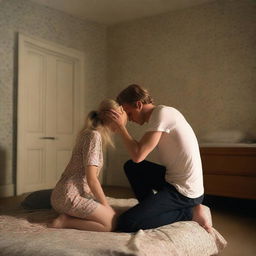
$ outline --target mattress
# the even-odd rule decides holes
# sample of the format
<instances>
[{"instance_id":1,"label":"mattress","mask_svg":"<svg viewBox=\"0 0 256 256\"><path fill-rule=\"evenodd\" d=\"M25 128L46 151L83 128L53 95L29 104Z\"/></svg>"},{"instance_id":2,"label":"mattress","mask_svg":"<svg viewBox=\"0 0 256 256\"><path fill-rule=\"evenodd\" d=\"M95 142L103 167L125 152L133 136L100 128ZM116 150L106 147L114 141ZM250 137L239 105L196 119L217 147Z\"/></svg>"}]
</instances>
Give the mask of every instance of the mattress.
<instances>
[{"instance_id":1,"label":"mattress","mask_svg":"<svg viewBox=\"0 0 256 256\"><path fill-rule=\"evenodd\" d=\"M214 227L212 233L207 233L198 223L191 221L183 221L160 227L155 229L141 230L135 233L103 232L98 232L84 231L72 229L53 229L47 227L47 222L58 215L52 209L30 210L26 210L22 208L15 208L17 209L1 210L0 215L0 256L30 256L34 255L41 256L99 256L106 255L153 256L159 255L172 256L199 256L216 255L225 247L227 243L220 233ZM108 198L110 204L116 209L121 212L138 203L135 199L122 199Z\"/></svg>"}]
</instances>

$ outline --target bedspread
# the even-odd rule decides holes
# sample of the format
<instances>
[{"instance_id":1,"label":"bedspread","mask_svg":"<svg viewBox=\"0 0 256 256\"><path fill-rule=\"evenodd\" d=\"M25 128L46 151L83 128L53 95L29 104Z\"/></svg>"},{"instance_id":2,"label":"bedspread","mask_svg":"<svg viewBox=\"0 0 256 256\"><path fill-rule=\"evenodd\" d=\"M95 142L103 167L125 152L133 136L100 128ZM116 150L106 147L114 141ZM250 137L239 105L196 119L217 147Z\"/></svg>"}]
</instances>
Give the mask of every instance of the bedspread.
<instances>
[{"instance_id":1,"label":"bedspread","mask_svg":"<svg viewBox=\"0 0 256 256\"><path fill-rule=\"evenodd\" d=\"M140 230L135 233L103 232L98 232L84 231L72 229L51 229L46 226L47 221L55 217L56 213L52 210L42 210L30 211L19 208L14 210L2 212L0 215L0 255L3 256L47 256L96 256L109 255L150 256L162 255L167 256L200 256L215 255L226 246L226 241L214 228L212 234L207 233L204 229L195 222L191 221L187 221L179 222L153 229L145 230ZM111 205L120 211L122 211L134 205L137 201L134 199L118 199L108 198Z\"/></svg>"}]
</instances>

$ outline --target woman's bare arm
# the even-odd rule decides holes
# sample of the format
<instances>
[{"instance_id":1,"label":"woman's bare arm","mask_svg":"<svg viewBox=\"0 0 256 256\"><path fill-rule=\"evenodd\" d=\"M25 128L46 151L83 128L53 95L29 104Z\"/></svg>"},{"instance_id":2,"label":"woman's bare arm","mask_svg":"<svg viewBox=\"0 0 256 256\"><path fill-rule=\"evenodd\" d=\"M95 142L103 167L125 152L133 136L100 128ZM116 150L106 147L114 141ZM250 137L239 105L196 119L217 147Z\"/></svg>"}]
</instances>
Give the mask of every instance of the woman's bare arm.
<instances>
[{"instance_id":1,"label":"woman's bare arm","mask_svg":"<svg viewBox=\"0 0 256 256\"><path fill-rule=\"evenodd\" d=\"M109 206L105 195L101 185L97 176L98 167L93 165L87 165L85 171L86 171L86 175L87 181L91 191L97 200L102 204L106 206Z\"/></svg>"}]
</instances>

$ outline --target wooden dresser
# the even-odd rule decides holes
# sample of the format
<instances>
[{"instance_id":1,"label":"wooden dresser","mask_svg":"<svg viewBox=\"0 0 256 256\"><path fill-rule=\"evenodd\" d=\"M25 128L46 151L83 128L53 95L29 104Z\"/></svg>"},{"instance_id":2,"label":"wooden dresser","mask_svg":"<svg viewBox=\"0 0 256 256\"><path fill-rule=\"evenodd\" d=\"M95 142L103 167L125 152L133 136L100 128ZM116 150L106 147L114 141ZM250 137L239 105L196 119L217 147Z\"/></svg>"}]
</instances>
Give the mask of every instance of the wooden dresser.
<instances>
[{"instance_id":1,"label":"wooden dresser","mask_svg":"<svg viewBox=\"0 0 256 256\"><path fill-rule=\"evenodd\" d=\"M204 180L205 194L239 198L256 199L256 147L218 147L200 146L200 149L202 161L204 176Z\"/></svg>"}]
</instances>

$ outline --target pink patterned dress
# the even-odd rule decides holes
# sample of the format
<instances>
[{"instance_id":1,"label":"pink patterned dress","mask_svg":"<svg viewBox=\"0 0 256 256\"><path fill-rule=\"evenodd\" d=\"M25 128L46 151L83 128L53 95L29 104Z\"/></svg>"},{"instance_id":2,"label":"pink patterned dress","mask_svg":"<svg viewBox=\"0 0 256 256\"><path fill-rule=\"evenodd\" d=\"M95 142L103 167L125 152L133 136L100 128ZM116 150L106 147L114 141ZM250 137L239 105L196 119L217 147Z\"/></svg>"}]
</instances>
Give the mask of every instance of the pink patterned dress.
<instances>
[{"instance_id":1,"label":"pink patterned dress","mask_svg":"<svg viewBox=\"0 0 256 256\"><path fill-rule=\"evenodd\" d=\"M80 218L85 218L95 210L99 203L95 199L88 185L85 173L86 166L91 165L98 166L97 176L99 174L101 167L102 169L103 163L102 140L99 132L94 130L86 130L77 142L73 150L71 159L57 184L54 189L51 196L51 202L52 206L57 212Z\"/></svg>"}]
</instances>

